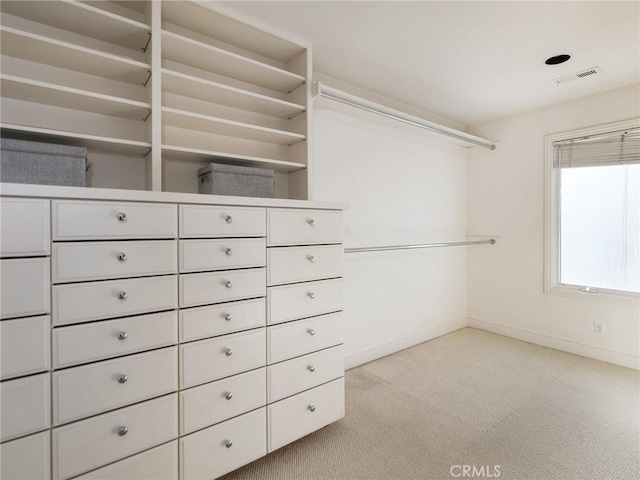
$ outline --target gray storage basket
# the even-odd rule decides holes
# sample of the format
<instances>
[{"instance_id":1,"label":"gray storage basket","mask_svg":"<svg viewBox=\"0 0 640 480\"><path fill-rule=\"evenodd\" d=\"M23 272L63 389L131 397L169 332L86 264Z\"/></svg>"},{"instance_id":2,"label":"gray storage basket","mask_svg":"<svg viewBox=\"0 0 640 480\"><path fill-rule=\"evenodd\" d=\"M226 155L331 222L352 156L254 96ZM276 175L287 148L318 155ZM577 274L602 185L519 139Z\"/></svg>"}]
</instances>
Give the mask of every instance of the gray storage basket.
<instances>
[{"instance_id":1,"label":"gray storage basket","mask_svg":"<svg viewBox=\"0 0 640 480\"><path fill-rule=\"evenodd\" d=\"M84 187L86 183L87 149L83 147L78 147L4 138L0 138L0 182L7 183L18 183Z\"/></svg>"},{"instance_id":2,"label":"gray storage basket","mask_svg":"<svg viewBox=\"0 0 640 480\"><path fill-rule=\"evenodd\" d=\"M199 193L209 194L273 198L274 182L274 174L273 170L250 167L212 163L198 170L199 184Z\"/></svg>"}]
</instances>

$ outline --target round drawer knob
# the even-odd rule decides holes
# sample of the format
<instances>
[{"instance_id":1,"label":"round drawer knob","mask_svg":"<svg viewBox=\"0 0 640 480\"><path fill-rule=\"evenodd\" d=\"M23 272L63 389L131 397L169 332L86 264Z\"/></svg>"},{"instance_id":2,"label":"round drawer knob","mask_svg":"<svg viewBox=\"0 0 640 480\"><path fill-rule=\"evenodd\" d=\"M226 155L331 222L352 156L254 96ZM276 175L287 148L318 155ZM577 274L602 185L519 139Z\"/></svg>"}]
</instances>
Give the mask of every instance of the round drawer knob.
<instances>
[{"instance_id":1,"label":"round drawer knob","mask_svg":"<svg viewBox=\"0 0 640 480\"><path fill-rule=\"evenodd\" d=\"M233 441L228 439L224 441L224 446L227 448L231 448L233 445Z\"/></svg>"},{"instance_id":2,"label":"round drawer knob","mask_svg":"<svg viewBox=\"0 0 640 480\"><path fill-rule=\"evenodd\" d=\"M125 262L127 260L127 256L126 253L121 252L117 254L117 259L121 262Z\"/></svg>"},{"instance_id":3,"label":"round drawer knob","mask_svg":"<svg viewBox=\"0 0 640 480\"><path fill-rule=\"evenodd\" d=\"M311 255L308 255L307 258L308 261L312 263L315 262L315 256Z\"/></svg>"},{"instance_id":4,"label":"round drawer knob","mask_svg":"<svg viewBox=\"0 0 640 480\"><path fill-rule=\"evenodd\" d=\"M224 396L226 398L224 399L231 400L233 398L233 394L230 392L226 392Z\"/></svg>"},{"instance_id":5,"label":"round drawer knob","mask_svg":"<svg viewBox=\"0 0 640 480\"><path fill-rule=\"evenodd\" d=\"M128 376L124 374L122 375L120 375L118 379L118 382L122 384L126 383L128 380Z\"/></svg>"},{"instance_id":6,"label":"round drawer knob","mask_svg":"<svg viewBox=\"0 0 640 480\"><path fill-rule=\"evenodd\" d=\"M121 331L120 333L119 331L118 338L120 340L126 340L128 337L128 333L123 331Z\"/></svg>"},{"instance_id":7,"label":"round drawer knob","mask_svg":"<svg viewBox=\"0 0 640 480\"><path fill-rule=\"evenodd\" d=\"M308 292L307 295L310 299L314 299L315 297L315 293L313 292Z\"/></svg>"},{"instance_id":8,"label":"round drawer knob","mask_svg":"<svg viewBox=\"0 0 640 480\"><path fill-rule=\"evenodd\" d=\"M225 355L227 356L231 356L233 353L231 349L229 348L228 348L224 350Z\"/></svg>"},{"instance_id":9,"label":"round drawer knob","mask_svg":"<svg viewBox=\"0 0 640 480\"><path fill-rule=\"evenodd\" d=\"M224 285L225 285L226 288L232 288L232 282L230 281L226 281Z\"/></svg>"},{"instance_id":10,"label":"round drawer knob","mask_svg":"<svg viewBox=\"0 0 640 480\"><path fill-rule=\"evenodd\" d=\"M123 223L127 221L127 217L126 213L121 212L116 215L118 216L116 216L119 222Z\"/></svg>"},{"instance_id":11,"label":"round drawer knob","mask_svg":"<svg viewBox=\"0 0 640 480\"><path fill-rule=\"evenodd\" d=\"M314 412L315 412L316 408L314 405L309 405L308 408L309 411Z\"/></svg>"},{"instance_id":12,"label":"round drawer knob","mask_svg":"<svg viewBox=\"0 0 640 480\"><path fill-rule=\"evenodd\" d=\"M118 298L121 300L125 300L129 297L128 296L127 292L124 291L120 291L118 294Z\"/></svg>"},{"instance_id":13,"label":"round drawer knob","mask_svg":"<svg viewBox=\"0 0 640 480\"><path fill-rule=\"evenodd\" d=\"M225 253L227 256L231 256L232 254L232 250L231 248L227 248L225 251Z\"/></svg>"},{"instance_id":14,"label":"round drawer knob","mask_svg":"<svg viewBox=\"0 0 640 480\"><path fill-rule=\"evenodd\" d=\"M233 220L233 217L230 215L226 215L224 218L225 222L229 224L231 224Z\"/></svg>"},{"instance_id":15,"label":"round drawer knob","mask_svg":"<svg viewBox=\"0 0 640 480\"><path fill-rule=\"evenodd\" d=\"M316 331L315 333L315 330L310 328L310 329L307 330L307 333L312 336L315 335Z\"/></svg>"},{"instance_id":16,"label":"round drawer knob","mask_svg":"<svg viewBox=\"0 0 640 480\"><path fill-rule=\"evenodd\" d=\"M128 427L124 426L122 426L118 428L117 432L119 436L125 436L128 432L129 431Z\"/></svg>"},{"instance_id":17,"label":"round drawer knob","mask_svg":"<svg viewBox=\"0 0 640 480\"><path fill-rule=\"evenodd\" d=\"M224 319L227 321L231 321L232 319L232 318L231 314L228 314L228 313L224 315Z\"/></svg>"},{"instance_id":18,"label":"round drawer knob","mask_svg":"<svg viewBox=\"0 0 640 480\"><path fill-rule=\"evenodd\" d=\"M310 218L311 219L307 219L307 223L311 226L315 226L316 222L314 219Z\"/></svg>"},{"instance_id":19,"label":"round drawer knob","mask_svg":"<svg viewBox=\"0 0 640 480\"><path fill-rule=\"evenodd\" d=\"M315 370L315 366L311 365L310 364L307 368L310 372L314 372Z\"/></svg>"}]
</instances>

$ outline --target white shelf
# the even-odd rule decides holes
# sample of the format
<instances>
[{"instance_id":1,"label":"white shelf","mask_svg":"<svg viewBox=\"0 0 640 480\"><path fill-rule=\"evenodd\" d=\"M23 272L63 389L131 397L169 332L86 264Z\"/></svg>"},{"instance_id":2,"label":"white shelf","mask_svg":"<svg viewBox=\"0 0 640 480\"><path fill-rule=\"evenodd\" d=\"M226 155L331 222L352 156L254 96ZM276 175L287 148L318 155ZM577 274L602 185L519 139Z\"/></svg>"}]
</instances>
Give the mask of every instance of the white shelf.
<instances>
[{"instance_id":1,"label":"white shelf","mask_svg":"<svg viewBox=\"0 0 640 480\"><path fill-rule=\"evenodd\" d=\"M53 142L67 145L80 146L84 146L90 151L94 150L106 153L115 153L121 155L140 156L144 156L151 150L151 144L147 142L143 142L84 134L80 133L41 128L22 125L0 123L0 127L3 131L3 137L5 130L14 133L18 133L22 138L36 141Z\"/></svg>"},{"instance_id":2,"label":"white shelf","mask_svg":"<svg viewBox=\"0 0 640 480\"><path fill-rule=\"evenodd\" d=\"M305 164L251 156L245 156L227 153L167 145L162 145L163 156L166 152L167 157L179 160L207 162L214 160L231 160L234 164L246 166L253 166L273 169L277 171L287 173L300 170L306 168Z\"/></svg>"},{"instance_id":3,"label":"white shelf","mask_svg":"<svg viewBox=\"0 0 640 480\"><path fill-rule=\"evenodd\" d=\"M60 0L56 1L5 1L1 2L2 13L10 14L86 36L140 51L145 48L150 37L150 26L87 4L72 0Z\"/></svg>"},{"instance_id":4,"label":"white shelf","mask_svg":"<svg viewBox=\"0 0 640 480\"><path fill-rule=\"evenodd\" d=\"M151 65L136 61L129 58L106 53L50 38L4 26L0 26L1 53L10 56L102 77L134 84L144 84L150 75Z\"/></svg>"},{"instance_id":5,"label":"white shelf","mask_svg":"<svg viewBox=\"0 0 640 480\"><path fill-rule=\"evenodd\" d=\"M163 124L180 128L205 132L217 135L229 136L252 141L283 145L290 145L305 140L305 136L300 134L239 122L211 116L194 113L167 107L162 107L162 114Z\"/></svg>"},{"instance_id":6,"label":"white shelf","mask_svg":"<svg viewBox=\"0 0 640 480\"><path fill-rule=\"evenodd\" d=\"M162 52L163 58L250 83L281 92L288 92L293 90L305 83L305 77L210 45L168 31L162 30Z\"/></svg>"},{"instance_id":7,"label":"white shelf","mask_svg":"<svg viewBox=\"0 0 640 480\"><path fill-rule=\"evenodd\" d=\"M142 121L149 115L151 104L97 93L14 76L10 75L0 74L0 90L3 96L19 100L79 110Z\"/></svg>"},{"instance_id":8,"label":"white shelf","mask_svg":"<svg viewBox=\"0 0 640 480\"><path fill-rule=\"evenodd\" d=\"M211 81L162 68L162 89L166 92L191 98L228 106L263 114L281 118L291 118L305 111L305 106L289 102Z\"/></svg>"}]
</instances>

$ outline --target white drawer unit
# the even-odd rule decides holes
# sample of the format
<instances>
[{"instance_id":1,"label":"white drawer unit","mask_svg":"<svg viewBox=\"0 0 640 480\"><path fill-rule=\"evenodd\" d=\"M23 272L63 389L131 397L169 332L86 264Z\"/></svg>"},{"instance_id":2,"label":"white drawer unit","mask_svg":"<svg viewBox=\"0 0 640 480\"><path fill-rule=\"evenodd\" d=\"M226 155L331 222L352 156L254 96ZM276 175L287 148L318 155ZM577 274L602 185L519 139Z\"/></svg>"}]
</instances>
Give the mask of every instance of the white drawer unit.
<instances>
[{"instance_id":1,"label":"white drawer unit","mask_svg":"<svg viewBox=\"0 0 640 480\"><path fill-rule=\"evenodd\" d=\"M268 403L274 402L344 376L344 355L342 346L338 346L273 365L267 366L267 381Z\"/></svg>"},{"instance_id":2,"label":"white drawer unit","mask_svg":"<svg viewBox=\"0 0 640 480\"><path fill-rule=\"evenodd\" d=\"M177 393L128 407L52 430L53 458L53 478L58 479L67 479L81 474L174 439L178 437L178 408Z\"/></svg>"},{"instance_id":3,"label":"white drawer unit","mask_svg":"<svg viewBox=\"0 0 640 480\"><path fill-rule=\"evenodd\" d=\"M180 307L196 306L266 296L266 268L216 272L210 273L197 273L180 275Z\"/></svg>"},{"instance_id":4,"label":"white drawer unit","mask_svg":"<svg viewBox=\"0 0 640 480\"><path fill-rule=\"evenodd\" d=\"M51 426L50 403L50 375L47 373L3 382L0 385L0 438L2 442L21 436L47 429Z\"/></svg>"},{"instance_id":5,"label":"white drawer unit","mask_svg":"<svg viewBox=\"0 0 640 480\"><path fill-rule=\"evenodd\" d=\"M267 209L268 225L267 246L303 245L343 243L343 217L341 211L317 210Z\"/></svg>"},{"instance_id":6,"label":"white drawer unit","mask_svg":"<svg viewBox=\"0 0 640 480\"><path fill-rule=\"evenodd\" d=\"M266 437L264 433L266 426L266 417L265 408L254 411L201 431L187 436L180 439L180 478L185 480L190 479L208 479L217 478L239 467L266 455Z\"/></svg>"},{"instance_id":7,"label":"white drawer unit","mask_svg":"<svg viewBox=\"0 0 640 480\"><path fill-rule=\"evenodd\" d=\"M138 241L116 242L77 242L57 243L53 245L52 260L52 277L53 283L60 283L158 275L177 273L177 243L174 239L167 241Z\"/></svg>"},{"instance_id":8,"label":"white drawer unit","mask_svg":"<svg viewBox=\"0 0 640 480\"><path fill-rule=\"evenodd\" d=\"M55 328L52 334L53 364L54 368L65 367L139 352L177 344L177 311L165 312L71 326Z\"/></svg>"},{"instance_id":9,"label":"white drawer unit","mask_svg":"<svg viewBox=\"0 0 640 480\"><path fill-rule=\"evenodd\" d=\"M264 237L266 233L265 209L222 206L188 205L180 205L180 212L179 216L180 222L179 230L181 238L203 238L226 237Z\"/></svg>"},{"instance_id":10,"label":"white drawer unit","mask_svg":"<svg viewBox=\"0 0 640 480\"><path fill-rule=\"evenodd\" d=\"M138 239L155 238L177 238L177 205L116 202L98 202L53 200L52 205L53 241L79 240Z\"/></svg>"},{"instance_id":11,"label":"white drawer unit","mask_svg":"<svg viewBox=\"0 0 640 480\"><path fill-rule=\"evenodd\" d=\"M266 376L264 368L255 370L180 392L180 434L187 434L261 407L266 406Z\"/></svg>"},{"instance_id":12,"label":"white drawer unit","mask_svg":"<svg viewBox=\"0 0 640 480\"><path fill-rule=\"evenodd\" d=\"M343 273L343 245L332 245L330 246L312 246L277 248L270 248L268 252L268 276L267 281L268 285L278 285L337 277L341 277Z\"/></svg>"},{"instance_id":13,"label":"white drawer unit","mask_svg":"<svg viewBox=\"0 0 640 480\"><path fill-rule=\"evenodd\" d=\"M0 282L2 286L0 294L0 317L4 319L50 313L50 260L47 256L42 258L31 258L9 259L0 260Z\"/></svg>"},{"instance_id":14,"label":"white drawer unit","mask_svg":"<svg viewBox=\"0 0 640 480\"><path fill-rule=\"evenodd\" d=\"M309 318L267 328L267 360L269 364L282 361L343 343L342 312Z\"/></svg>"},{"instance_id":15,"label":"white drawer unit","mask_svg":"<svg viewBox=\"0 0 640 480\"><path fill-rule=\"evenodd\" d=\"M1 198L0 203L0 256L4 258L10 257L45 256L50 254L50 201L41 199L13 198Z\"/></svg>"},{"instance_id":16,"label":"white drawer unit","mask_svg":"<svg viewBox=\"0 0 640 480\"><path fill-rule=\"evenodd\" d=\"M268 418L268 451L271 452L308 434L344 417L345 412L344 405L344 379L342 378L267 406Z\"/></svg>"},{"instance_id":17,"label":"white drawer unit","mask_svg":"<svg viewBox=\"0 0 640 480\"><path fill-rule=\"evenodd\" d=\"M51 479L51 471L50 466L51 462L50 430L9 442L0 445L0 478L7 480L47 480Z\"/></svg>"},{"instance_id":18,"label":"white drawer unit","mask_svg":"<svg viewBox=\"0 0 640 480\"><path fill-rule=\"evenodd\" d=\"M164 349L84 366L59 371L52 373L53 419L54 425L58 425L116 408L176 391L178 386L177 347L170 347Z\"/></svg>"},{"instance_id":19,"label":"white drawer unit","mask_svg":"<svg viewBox=\"0 0 640 480\"><path fill-rule=\"evenodd\" d=\"M76 480L174 480L178 478L178 442L175 440L166 444L159 446L99 469L93 471L75 478Z\"/></svg>"},{"instance_id":20,"label":"white drawer unit","mask_svg":"<svg viewBox=\"0 0 640 480\"><path fill-rule=\"evenodd\" d=\"M190 308L180 311L179 336L181 342L196 340L265 326L266 316L266 302L264 298L226 303L210 306Z\"/></svg>"},{"instance_id":21,"label":"white drawer unit","mask_svg":"<svg viewBox=\"0 0 640 480\"><path fill-rule=\"evenodd\" d=\"M77 284L53 285L53 313L54 325L72 324L87 321L167 310L177 308L177 279L175 275L139 279L115 280Z\"/></svg>"},{"instance_id":22,"label":"white drawer unit","mask_svg":"<svg viewBox=\"0 0 640 480\"><path fill-rule=\"evenodd\" d=\"M201 341L180 345L180 387L185 388L216 380L243 372L262 367L266 365L266 353L265 328L238 333Z\"/></svg>"},{"instance_id":23,"label":"white drawer unit","mask_svg":"<svg viewBox=\"0 0 640 480\"><path fill-rule=\"evenodd\" d=\"M246 239L229 239L181 240L179 250L180 272L184 273L258 267L266 266L265 243L265 238L250 238Z\"/></svg>"},{"instance_id":24,"label":"white drawer unit","mask_svg":"<svg viewBox=\"0 0 640 480\"><path fill-rule=\"evenodd\" d=\"M333 279L274 287L269 288L267 294L267 324L274 324L288 321L343 310L343 300L342 279Z\"/></svg>"},{"instance_id":25,"label":"white drawer unit","mask_svg":"<svg viewBox=\"0 0 640 480\"><path fill-rule=\"evenodd\" d=\"M7 320L0 322L0 371L2 380L49 370L50 366L50 316L39 316L12 320Z\"/></svg>"}]
</instances>

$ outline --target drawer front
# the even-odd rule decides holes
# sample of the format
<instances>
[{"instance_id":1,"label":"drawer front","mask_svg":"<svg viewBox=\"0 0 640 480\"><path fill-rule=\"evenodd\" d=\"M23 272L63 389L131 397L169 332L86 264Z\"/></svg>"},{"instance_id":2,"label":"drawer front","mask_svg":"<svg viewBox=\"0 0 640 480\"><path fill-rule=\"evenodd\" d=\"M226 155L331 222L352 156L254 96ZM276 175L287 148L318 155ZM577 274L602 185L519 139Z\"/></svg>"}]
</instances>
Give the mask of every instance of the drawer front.
<instances>
[{"instance_id":1,"label":"drawer front","mask_svg":"<svg viewBox=\"0 0 640 480\"><path fill-rule=\"evenodd\" d=\"M332 348L267 367L268 403L274 402L344 376L344 356L342 346Z\"/></svg>"},{"instance_id":2,"label":"drawer front","mask_svg":"<svg viewBox=\"0 0 640 480\"><path fill-rule=\"evenodd\" d=\"M275 285L316 280L326 278L341 277L343 273L343 248L341 244L334 246L312 246L281 248L270 248L268 252L268 285Z\"/></svg>"},{"instance_id":3,"label":"drawer front","mask_svg":"<svg viewBox=\"0 0 640 480\"><path fill-rule=\"evenodd\" d=\"M268 451L271 452L344 417L344 379L342 378L268 406Z\"/></svg>"},{"instance_id":4,"label":"drawer front","mask_svg":"<svg viewBox=\"0 0 640 480\"><path fill-rule=\"evenodd\" d=\"M1 442L20 436L46 429L51 426L50 411L50 376L48 373L0 383L0 426Z\"/></svg>"},{"instance_id":5,"label":"drawer front","mask_svg":"<svg viewBox=\"0 0 640 480\"><path fill-rule=\"evenodd\" d=\"M179 337L181 342L196 340L235 332L265 326L266 310L265 306L266 302L264 298L220 304L212 306L198 307L180 311Z\"/></svg>"},{"instance_id":6,"label":"drawer front","mask_svg":"<svg viewBox=\"0 0 640 480\"><path fill-rule=\"evenodd\" d=\"M124 358L56 372L52 373L53 423L57 425L112 409L172 392L177 390L177 347L168 348Z\"/></svg>"},{"instance_id":7,"label":"drawer front","mask_svg":"<svg viewBox=\"0 0 640 480\"><path fill-rule=\"evenodd\" d=\"M60 328L54 329L52 334L53 362L54 368L58 368L125 355L161 347L177 344L177 311L160 313Z\"/></svg>"},{"instance_id":8,"label":"drawer front","mask_svg":"<svg viewBox=\"0 0 640 480\"><path fill-rule=\"evenodd\" d=\"M50 200L9 198L1 198L0 203L0 256L5 257L50 255Z\"/></svg>"},{"instance_id":9,"label":"drawer front","mask_svg":"<svg viewBox=\"0 0 640 480\"><path fill-rule=\"evenodd\" d=\"M177 209L176 205L159 204L72 201L53 200L52 209L53 240L63 241L68 240L130 239L161 238L177 238Z\"/></svg>"},{"instance_id":10,"label":"drawer front","mask_svg":"<svg viewBox=\"0 0 640 480\"><path fill-rule=\"evenodd\" d=\"M343 216L341 211L313 210L267 209L268 225L267 246L300 245L343 243Z\"/></svg>"},{"instance_id":11,"label":"drawer front","mask_svg":"<svg viewBox=\"0 0 640 480\"><path fill-rule=\"evenodd\" d=\"M179 248L180 272L184 273L257 267L264 267L266 263L266 247L264 238L251 238L249 239L231 239L181 240Z\"/></svg>"},{"instance_id":12,"label":"drawer front","mask_svg":"<svg viewBox=\"0 0 640 480\"><path fill-rule=\"evenodd\" d=\"M270 287L267 293L268 310L267 324L274 324L336 311L342 310L343 304L342 279L329 280L312 282L296 285L291 285L276 287Z\"/></svg>"},{"instance_id":13,"label":"drawer front","mask_svg":"<svg viewBox=\"0 0 640 480\"><path fill-rule=\"evenodd\" d=\"M220 422L266 405L266 377L264 367L256 370L180 392L180 415L181 435L187 434L203 428Z\"/></svg>"},{"instance_id":14,"label":"drawer front","mask_svg":"<svg viewBox=\"0 0 640 480\"><path fill-rule=\"evenodd\" d=\"M26 258L24 259L8 259L0 261L0 317L4 319L50 313L50 258Z\"/></svg>"},{"instance_id":15,"label":"drawer front","mask_svg":"<svg viewBox=\"0 0 640 480\"><path fill-rule=\"evenodd\" d=\"M177 393L168 396L146 402L52 430L53 455L53 477L59 479L66 479L89 471L115 461L177 438L178 432L178 408Z\"/></svg>"},{"instance_id":16,"label":"drawer front","mask_svg":"<svg viewBox=\"0 0 640 480\"><path fill-rule=\"evenodd\" d=\"M267 328L267 360L269 364L282 361L326 348L342 344L343 338L342 313L334 313L288 323L276 326Z\"/></svg>"},{"instance_id":17,"label":"drawer front","mask_svg":"<svg viewBox=\"0 0 640 480\"><path fill-rule=\"evenodd\" d=\"M128 280L114 280L84 284L54 285L53 290L53 306L54 324L59 325L77 323L85 321L124 316L177 308L177 275Z\"/></svg>"},{"instance_id":18,"label":"drawer front","mask_svg":"<svg viewBox=\"0 0 640 480\"><path fill-rule=\"evenodd\" d=\"M133 456L76 478L75 480L175 480L178 478L178 443L177 440Z\"/></svg>"},{"instance_id":19,"label":"drawer front","mask_svg":"<svg viewBox=\"0 0 640 480\"><path fill-rule=\"evenodd\" d=\"M0 371L2 380L10 378L49 370L50 366L50 316L44 316L33 317L0 322Z\"/></svg>"},{"instance_id":20,"label":"drawer front","mask_svg":"<svg viewBox=\"0 0 640 480\"><path fill-rule=\"evenodd\" d=\"M212 479L217 478L259 458L266 455L266 439L264 434L266 426L266 411L262 408L180 439L180 479Z\"/></svg>"},{"instance_id":21,"label":"drawer front","mask_svg":"<svg viewBox=\"0 0 640 480\"><path fill-rule=\"evenodd\" d=\"M209 273L200 273L180 275L180 307L196 306L242 299L265 296L266 292L266 268L235 271L228 271Z\"/></svg>"},{"instance_id":22,"label":"drawer front","mask_svg":"<svg viewBox=\"0 0 640 480\"><path fill-rule=\"evenodd\" d=\"M180 388L186 388L226 377L261 367L265 365L265 354L266 346L264 328L251 331L234 334L210 340L205 340L180 346Z\"/></svg>"},{"instance_id":23,"label":"drawer front","mask_svg":"<svg viewBox=\"0 0 640 480\"><path fill-rule=\"evenodd\" d=\"M81 281L157 275L177 273L177 249L176 240L170 241L134 241L124 242L58 243L53 245L52 266L52 277L54 283L74 282Z\"/></svg>"},{"instance_id":24,"label":"drawer front","mask_svg":"<svg viewBox=\"0 0 640 480\"><path fill-rule=\"evenodd\" d=\"M0 445L0 478L7 480L47 480L51 478L50 465L51 456L50 441L50 433L49 431L34 435Z\"/></svg>"},{"instance_id":25,"label":"drawer front","mask_svg":"<svg viewBox=\"0 0 640 480\"><path fill-rule=\"evenodd\" d=\"M251 208L197 205L180 205L180 238L238 237L249 236L261 237L266 235L265 208Z\"/></svg>"}]
</instances>

